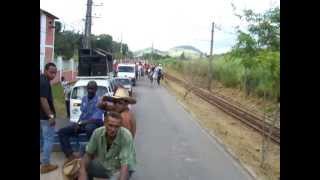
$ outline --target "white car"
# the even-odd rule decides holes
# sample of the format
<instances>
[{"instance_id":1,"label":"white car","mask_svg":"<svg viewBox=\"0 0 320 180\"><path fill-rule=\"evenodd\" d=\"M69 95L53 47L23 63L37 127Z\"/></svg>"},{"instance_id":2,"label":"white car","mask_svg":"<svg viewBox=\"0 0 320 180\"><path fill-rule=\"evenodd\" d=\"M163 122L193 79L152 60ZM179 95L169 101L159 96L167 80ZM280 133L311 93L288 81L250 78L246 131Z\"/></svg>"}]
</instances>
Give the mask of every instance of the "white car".
<instances>
[{"instance_id":1,"label":"white car","mask_svg":"<svg viewBox=\"0 0 320 180\"><path fill-rule=\"evenodd\" d=\"M87 95L87 89L86 89L88 82L93 80L97 83L98 87L96 94L99 98L105 95L110 96L112 96L114 92L111 86L110 79L110 77L78 77L78 80L72 88L70 96L70 121L73 122L78 122L79 118L81 114L80 107L82 98Z\"/></svg>"},{"instance_id":2,"label":"white car","mask_svg":"<svg viewBox=\"0 0 320 180\"><path fill-rule=\"evenodd\" d=\"M136 83L136 65L134 64L118 64L117 69L117 77L125 78L129 78L132 82L134 87Z\"/></svg>"},{"instance_id":3,"label":"white car","mask_svg":"<svg viewBox=\"0 0 320 180\"><path fill-rule=\"evenodd\" d=\"M129 78L125 78L118 77L114 78L114 79L118 87L120 85L122 86L126 89L128 90L130 96L132 96L133 91L132 88L132 83Z\"/></svg>"}]
</instances>

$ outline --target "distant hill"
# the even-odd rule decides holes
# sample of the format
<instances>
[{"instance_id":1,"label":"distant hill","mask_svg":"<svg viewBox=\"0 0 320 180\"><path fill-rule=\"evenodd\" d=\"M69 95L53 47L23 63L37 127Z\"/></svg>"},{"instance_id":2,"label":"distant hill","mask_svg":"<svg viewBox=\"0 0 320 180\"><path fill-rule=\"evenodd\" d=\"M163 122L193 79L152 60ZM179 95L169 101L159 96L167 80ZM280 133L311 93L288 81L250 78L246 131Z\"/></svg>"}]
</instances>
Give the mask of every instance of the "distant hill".
<instances>
[{"instance_id":1,"label":"distant hill","mask_svg":"<svg viewBox=\"0 0 320 180\"><path fill-rule=\"evenodd\" d=\"M168 56L175 57L180 57L183 52L185 57L193 59L194 58L198 58L204 55L205 54L198 49L192 46L188 45L180 45L182 46L178 46L171 48L167 51L161 51L157 49L153 49L153 53L163 56L170 55ZM143 56L143 54L151 53L152 52L152 48L147 48L137 51L135 51L134 54L135 57L139 57Z\"/></svg>"},{"instance_id":2,"label":"distant hill","mask_svg":"<svg viewBox=\"0 0 320 180\"><path fill-rule=\"evenodd\" d=\"M152 48L150 47L151 48L147 48L133 52L135 58L136 57L140 57L144 55L142 54L148 54L152 52ZM167 54L167 52L158 50L159 49L153 49L153 53L163 56L166 56Z\"/></svg>"}]
</instances>

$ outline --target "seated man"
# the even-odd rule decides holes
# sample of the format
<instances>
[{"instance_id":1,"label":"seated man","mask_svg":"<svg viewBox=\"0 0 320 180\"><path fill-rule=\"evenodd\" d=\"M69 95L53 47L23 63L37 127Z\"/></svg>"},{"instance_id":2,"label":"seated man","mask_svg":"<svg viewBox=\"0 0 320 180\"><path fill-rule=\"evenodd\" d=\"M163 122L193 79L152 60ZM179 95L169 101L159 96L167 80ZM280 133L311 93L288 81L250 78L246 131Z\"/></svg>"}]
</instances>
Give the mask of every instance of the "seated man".
<instances>
[{"instance_id":1,"label":"seated man","mask_svg":"<svg viewBox=\"0 0 320 180\"><path fill-rule=\"evenodd\" d=\"M99 128L94 131L92 136L86 148L86 153L81 161L81 165L78 180L93 180L94 177L103 178L117 179L124 180L128 180L134 170L136 163L136 157L135 150L131 133L125 128L121 127L121 115L116 112L109 112L105 118L104 127Z\"/></svg>"},{"instance_id":2,"label":"seated man","mask_svg":"<svg viewBox=\"0 0 320 180\"><path fill-rule=\"evenodd\" d=\"M59 139L61 146L62 150L66 156L67 157L67 161L65 162L68 162L78 157L79 157L79 155L74 153L70 144L70 140L69 140L71 136L75 136L81 133L86 133L89 140L91 136L91 135L95 129L103 125L103 111L97 107L98 99L96 95L97 87L97 85L95 81L90 81L87 85L87 92L88 94L82 98L81 107L80 106L81 114L78 123L73 123L70 125L61 129L58 131Z\"/></svg>"}]
</instances>

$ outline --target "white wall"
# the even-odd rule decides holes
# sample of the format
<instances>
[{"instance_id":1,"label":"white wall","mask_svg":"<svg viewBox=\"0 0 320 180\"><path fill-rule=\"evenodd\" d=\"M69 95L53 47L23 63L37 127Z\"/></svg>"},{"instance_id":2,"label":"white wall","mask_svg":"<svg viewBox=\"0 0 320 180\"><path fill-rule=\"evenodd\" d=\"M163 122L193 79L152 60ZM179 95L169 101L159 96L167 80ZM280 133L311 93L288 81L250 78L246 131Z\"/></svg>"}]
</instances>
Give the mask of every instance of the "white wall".
<instances>
[{"instance_id":1,"label":"white wall","mask_svg":"<svg viewBox=\"0 0 320 180\"><path fill-rule=\"evenodd\" d=\"M45 47L46 31L46 18L45 14L41 13L40 20L40 70L43 72L45 64Z\"/></svg>"}]
</instances>

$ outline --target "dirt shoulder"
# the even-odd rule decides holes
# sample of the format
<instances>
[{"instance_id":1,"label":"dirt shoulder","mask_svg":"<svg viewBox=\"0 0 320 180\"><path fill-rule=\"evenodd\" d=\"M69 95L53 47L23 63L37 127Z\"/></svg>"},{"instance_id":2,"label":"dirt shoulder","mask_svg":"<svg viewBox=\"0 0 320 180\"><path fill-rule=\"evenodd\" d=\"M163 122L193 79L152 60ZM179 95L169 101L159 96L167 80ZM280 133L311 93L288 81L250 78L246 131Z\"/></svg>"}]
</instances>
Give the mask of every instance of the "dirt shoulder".
<instances>
[{"instance_id":1,"label":"dirt shoulder","mask_svg":"<svg viewBox=\"0 0 320 180\"><path fill-rule=\"evenodd\" d=\"M183 97L186 91L183 87L171 81L165 80L163 84L167 89L175 94L177 98L193 116L195 116L201 126L210 134L218 138L226 147L226 148L231 150L233 155L250 171L253 171L257 179L270 180L276 180L280 175L280 147L272 142L270 143L266 160L266 164L264 168L260 167L261 157L262 136L258 133L244 125L239 121L228 115L219 109L206 102L192 93L189 93L185 100Z\"/></svg>"}]
</instances>

